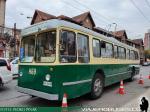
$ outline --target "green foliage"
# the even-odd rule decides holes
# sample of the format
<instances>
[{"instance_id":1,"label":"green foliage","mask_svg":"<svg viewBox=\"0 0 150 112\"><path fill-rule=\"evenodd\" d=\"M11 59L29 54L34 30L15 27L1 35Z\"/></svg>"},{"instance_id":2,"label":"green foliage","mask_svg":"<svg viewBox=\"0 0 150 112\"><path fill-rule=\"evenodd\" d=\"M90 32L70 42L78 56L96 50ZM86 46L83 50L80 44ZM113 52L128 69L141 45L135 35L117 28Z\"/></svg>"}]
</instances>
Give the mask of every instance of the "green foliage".
<instances>
[{"instance_id":1,"label":"green foliage","mask_svg":"<svg viewBox=\"0 0 150 112\"><path fill-rule=\"evenodd\" d=\"M145 50L144 53L145 53L145 57L150 59L150 50Z\"/></svg>"},{"instance_id":2,"label":"green foliage","mask_svg":"<svg viewBox=\"0 0 150 112\"><path fill-rule=\"evenodd\" d=\"M5 33L4 36L6 40L6 44L11 47L14 47L16 42L15 38L10 35L9 33Z\"/></svg>"},{"instance_id":3,"label":"green foliage","mask_svg":"<svg viewBox=\"0 0 150 112\"><path fill-rule=\"evenodd\" d=\"M6 38L6 43L10 43L9 42L11 38L11 35L9 33L5 33L4 36L5 40Z\"/></svg>"}]
</instances>

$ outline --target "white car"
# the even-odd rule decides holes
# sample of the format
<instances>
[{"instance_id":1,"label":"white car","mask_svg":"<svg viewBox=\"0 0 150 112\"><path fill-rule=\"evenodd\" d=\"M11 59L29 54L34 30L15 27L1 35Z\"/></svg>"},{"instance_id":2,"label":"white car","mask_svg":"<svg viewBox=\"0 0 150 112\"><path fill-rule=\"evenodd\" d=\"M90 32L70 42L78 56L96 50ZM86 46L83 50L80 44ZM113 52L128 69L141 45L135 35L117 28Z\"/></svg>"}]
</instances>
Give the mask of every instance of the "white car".
<instances>
[{"instance_id":1,"label":"white car","mask_svg":"<svg viewBox=\"0 0 150 112\"><path fill-rule=\"evenodd\" d=\"M15 59L10 62L11 68L11 72L14 76L17 75L18 75L18 65L19 57L16 57Z\"/></svg>"},{"instance_id":2,"label":"white car","mask_svg":"<svg viewBox=\"0 0 150 112\"><path fill-rule=\"evenodd\" d=\"M11 67L9 63L9 60L6 58L0 58L0 85L3 86L5 84L10 82L10 80L11 82L13 78L11 72Z\"/></svg>"},{"instance_id":3,"label":"white car","mask_svg":"<svg viewBox=\"0 0 150 112\"><path fill-rule=\"evenodd\" d=\"M145 62L144 61L143 66L149 66L150 64L150 62Z\"/></svg>"}]
</instances>

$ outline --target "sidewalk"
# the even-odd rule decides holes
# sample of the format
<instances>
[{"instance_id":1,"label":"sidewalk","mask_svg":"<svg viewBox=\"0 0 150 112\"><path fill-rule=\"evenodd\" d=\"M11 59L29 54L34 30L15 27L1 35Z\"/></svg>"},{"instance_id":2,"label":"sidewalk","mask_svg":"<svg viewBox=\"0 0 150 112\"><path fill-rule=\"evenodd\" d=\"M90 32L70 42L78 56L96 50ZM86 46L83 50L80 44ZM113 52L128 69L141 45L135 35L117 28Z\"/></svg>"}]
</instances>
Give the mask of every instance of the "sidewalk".
<instances>
[{"instance_id":1,"label":"sidewalk","mask_svg":"<svg viewBox=\"0 0 150 112\"><path fill-rule=\"evenodd\" d=\"M148 112L150 112L150 88L145 92L145 93L141 95L134 99L130 102L121 107L122 108L136 108L137 110L137 107L139 111L140 110L140 106L142 97L144 97L149 101L149 105ZM149 87L150 87L150 86L147 86Z\"/></svg>"}]
</instances>

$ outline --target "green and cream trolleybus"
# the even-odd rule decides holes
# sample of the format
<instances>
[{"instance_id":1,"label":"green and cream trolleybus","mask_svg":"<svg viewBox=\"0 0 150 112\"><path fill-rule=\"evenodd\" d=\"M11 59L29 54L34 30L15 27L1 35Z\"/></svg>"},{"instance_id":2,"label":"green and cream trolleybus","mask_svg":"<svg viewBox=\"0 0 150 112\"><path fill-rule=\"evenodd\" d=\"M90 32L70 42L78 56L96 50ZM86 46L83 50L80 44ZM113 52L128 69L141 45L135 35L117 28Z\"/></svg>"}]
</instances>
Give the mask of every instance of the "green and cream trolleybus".
<instances>
[{"instance_id":1,"label":"green and cream trolleybus","mask_svg":"<svg viewBox=\"0 0 150 112\"><path fill-rule=\"evenodd\" d=\"M139 74L139 53L137 49L133 47L127 45L118 41L112 37L107 37L91 30L76 24L62 20L56 19L52 19L31 26L22 30L22 35L20 52L19 76L17 90L20 92L50 100L62 100L63 94L66 93L69 99L75 98L85 94L87 94L93 99L99 98L103 92L103 88L107 86L126 79L133 80L134 75Z\"/></svg>"}]
</instances>

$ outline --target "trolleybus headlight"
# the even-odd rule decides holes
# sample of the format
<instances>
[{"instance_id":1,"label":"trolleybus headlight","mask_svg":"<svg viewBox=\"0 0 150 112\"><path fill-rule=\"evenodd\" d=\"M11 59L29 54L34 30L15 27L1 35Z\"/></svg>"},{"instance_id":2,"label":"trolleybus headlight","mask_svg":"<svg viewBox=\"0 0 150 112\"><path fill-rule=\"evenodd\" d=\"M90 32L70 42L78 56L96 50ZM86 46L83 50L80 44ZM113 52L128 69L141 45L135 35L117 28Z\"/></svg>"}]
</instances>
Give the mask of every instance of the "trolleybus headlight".
<instances>
[{"instance_id":1,"label":"trolleybus headlight","mask_svg":"<svg viewBox=\"0 0 150 112\"><path fill-rule=\"evenodd\" d=\"M19 75L20 75L20 78L23 74L21 71Z\"/></svg>"},{"instance_id":2,"label":"trolleybus headlight","mask_svg":"<svg viewBox=\"0 0 150 112\"><path fill-rule=\"evenodd\" d=\"M45 77L46 81L49 81L51 77L48 73Z\"/></svg>"}]
</instances>

